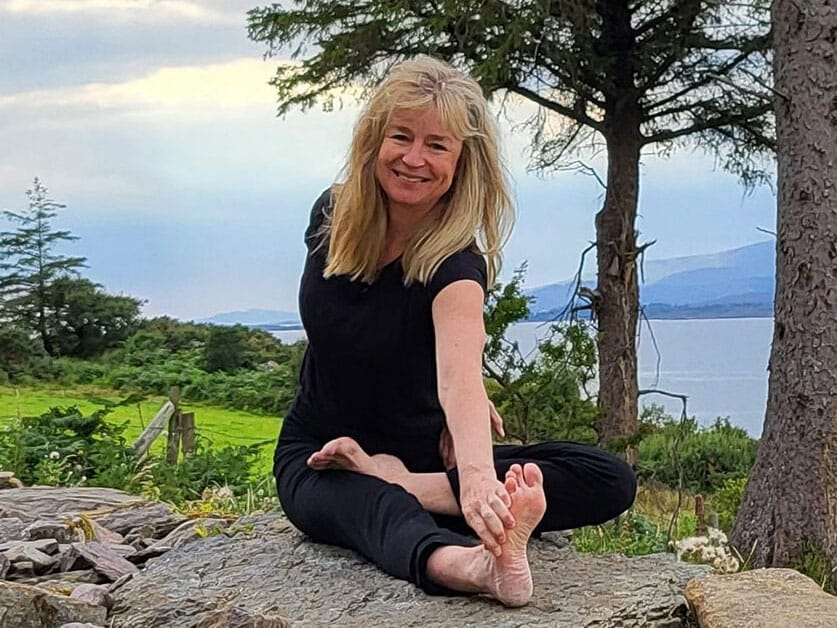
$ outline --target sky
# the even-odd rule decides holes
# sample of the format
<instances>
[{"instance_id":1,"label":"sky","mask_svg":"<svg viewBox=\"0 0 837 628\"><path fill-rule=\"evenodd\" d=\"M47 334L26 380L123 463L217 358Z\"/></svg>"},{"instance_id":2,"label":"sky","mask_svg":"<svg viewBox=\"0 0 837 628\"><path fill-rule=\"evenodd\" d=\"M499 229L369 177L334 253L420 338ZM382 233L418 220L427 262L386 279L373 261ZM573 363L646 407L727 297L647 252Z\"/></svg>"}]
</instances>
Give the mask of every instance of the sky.
<instances>
[{"instance_id":1,"label":"sky","mask_svg":"<svg viewBox=\"0 0 837 628\"><path fill-rule=\"evenodd\" d=\"M275 93L267 83L281 59L264 59L264 47L246 38L246 11L260 4L255 0L0 0L0 209L21 210L27 205L25 192L37 175L48 188L51 198L66 205L54 224L80 237L61 250L88 258L85 275L113 293L143 298L145 316L170 315L184 320L253 307L296 311L296 293L305 253L301 238L312 201L339 176L359 105L349 100L341 110L296 112L277 118ZM638 227L641 242L655 240L646 257L655 259L716 252L767 239L759 229L774 229L776 196L766 186L746 195L735 177L715 168L711 157L690 150L668 156L643 155ZM514 124L533 112L532 105L517 102L498 115L519 215L505 253L504 279L524 260L528 262L527 287L569 279L576 270L581 252L594 238L594 216L603 202L603 190L592 176L569 172L540 175L528 171L528 136ZM606 169L601 157L589 161L604 179Z\"/></svg>"}]
</instances>

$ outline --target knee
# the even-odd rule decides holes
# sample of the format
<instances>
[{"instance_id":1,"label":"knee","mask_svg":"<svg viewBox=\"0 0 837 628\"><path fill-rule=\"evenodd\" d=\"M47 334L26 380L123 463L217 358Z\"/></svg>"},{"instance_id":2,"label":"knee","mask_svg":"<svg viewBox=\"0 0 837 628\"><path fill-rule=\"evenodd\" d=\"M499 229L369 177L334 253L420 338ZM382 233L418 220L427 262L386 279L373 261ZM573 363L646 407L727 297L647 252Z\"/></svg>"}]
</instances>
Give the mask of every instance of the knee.
<instances>
[{"instance_id":1,"label":"knee","mask_svg":"<svg viewBox=\"0 0 837 628\"><path fill-rule=\"evenodd\" d=\"M633 504L636 496L637 486L636 476L631 466L621 459L614 459L613 468L613 478L610 488L610 501L612 508L612 513L611 518L618 516L628 510Z\"/></svg>"}]
</instances>

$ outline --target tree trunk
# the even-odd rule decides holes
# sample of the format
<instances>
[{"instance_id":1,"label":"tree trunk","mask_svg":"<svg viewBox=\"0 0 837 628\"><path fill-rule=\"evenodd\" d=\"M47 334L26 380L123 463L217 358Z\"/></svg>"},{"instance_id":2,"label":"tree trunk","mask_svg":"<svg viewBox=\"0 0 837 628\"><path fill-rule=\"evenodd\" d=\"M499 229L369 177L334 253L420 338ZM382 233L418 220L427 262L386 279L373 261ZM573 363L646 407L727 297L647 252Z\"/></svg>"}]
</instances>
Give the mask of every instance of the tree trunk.
<instances>
[{"instance_id":1,"label":"tree trunk","mask_svg":"<svg viewBox=\"0 0 837 628\"><path fill-rule=\"evenodd\" d=\"M777 278L774 318L774 333L769 368L769 389L764 428L758 454L732 533L732 541L745 558L751 554L753 566L800 566L805 558L809 566L818 561L823 577L837 564L837 54L837 5L827 0L777 0L773 5L778 173ZM831 572L831 586L837 586L837 572Z\"/></svg>"},{"instance_id":2,"label":"tree trunk","mask_svg":"<svg viewBox=\"0 0 837 628\"><path fill-rule=\"evenodd\" d=\"M637 422L637 398L638 394L636 340L639 299L636 266L636 238L634 225L637 211L639 178L640 136L637 123L633 129L623 118L618 127L619 133L614 132L607 138L608 154L607 192L603 208L596 216L598 283L594 312L598 321L598 339L599 379L597 431L599 442L606 445L635 433Z\"/></svg>"}]
</instances>

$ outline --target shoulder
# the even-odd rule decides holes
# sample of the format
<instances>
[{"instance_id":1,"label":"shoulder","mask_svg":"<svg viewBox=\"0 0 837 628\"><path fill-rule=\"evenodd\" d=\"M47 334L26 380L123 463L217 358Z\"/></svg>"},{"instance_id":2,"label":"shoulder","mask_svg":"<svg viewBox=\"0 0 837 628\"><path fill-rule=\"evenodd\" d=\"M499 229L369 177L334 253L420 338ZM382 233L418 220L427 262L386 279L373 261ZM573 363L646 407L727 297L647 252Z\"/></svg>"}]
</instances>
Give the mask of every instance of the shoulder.
<instances>
[{"instance_id":1,"label":"shoulder","mask_svg":"<svg viewBox=\"0 0 837 628\"><path fill-rule=\"evenodd\" d=\"M333 205L334 190L330 187L323 191L315 201L310 211L309 222L305 232L305 241L309 250L315 250L319 245L321 240L324 235L324 231L323 227Z\"/></svg>"},{"instance_id":2,"label":"shoulder","mask_svg":"<svg viewBox=\"0 0 837 628\"><path fill-rule=\"evenodd\" d=\"M484 294L488 292L487 279L487 267L485 259L478 251L468 248L453 254L444 259L432 277L428 285L431 300L435 298L441 290L451 283L461 280L473 280L479 284Z\"/></svg>"}]
</instances>

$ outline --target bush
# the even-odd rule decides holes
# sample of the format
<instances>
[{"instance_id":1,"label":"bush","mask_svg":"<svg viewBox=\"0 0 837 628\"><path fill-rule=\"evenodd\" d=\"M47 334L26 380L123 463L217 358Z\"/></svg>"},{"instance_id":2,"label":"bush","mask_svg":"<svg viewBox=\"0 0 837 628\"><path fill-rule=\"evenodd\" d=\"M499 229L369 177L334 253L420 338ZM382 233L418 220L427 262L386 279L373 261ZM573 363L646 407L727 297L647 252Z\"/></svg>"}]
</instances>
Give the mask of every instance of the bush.
<instances>
[{"instance_id":1,"label":"bush","mask_svg":"<svg viewBox=\"0 0 837 628\"><path fill-rule=\"evenodd\" d=\"M741 478L725 479L720 488L713 493L709 498L709 509L715 512L718 517L718 525L720 529L726 532L730 532L742 500L747 480L746 476Z\"/></svg>"},{"instance_id":2,"label":"bush","mask_svg":"<svg viewBox=\"0 0 837 628\"><path fill-rule=\"evenodd\" d=\"M720 489L726 481L747 477L755 461L759 441L749 436L746 431L730 424L729 420L718 418L710 428L699 427L695 419L691 418L681 422L662 412L658 405L644 410L641 418L644 435L638 445L638 458L637 475L640 480L656 480L675 488L679 485L680 471L682 467L684 488L697 492L709 493Z\"/></svg>"},{"instance_id":3,"label":"bush","mask_svg":"<svg viewBox=\"0 0 837 628\"><path fill-rule=\"evenodd\" d=\"M84 416L75 406L64 408L55 407L38 417L23 417L0 431L0 466L11 470L26 484L45 484L57 486L69 486L87 482L96 485L100 473L106 469L122 469L124 473L116 482L111 471L108 485L121 489L126 482L133 464L133 455L123 436L125 424L113 424L105 420L111 408L104 408Z\"/></svg>"},{"instance_id":4,"label":"bush","mask_svg":"<svg viewBox=\"0 0 837 628\"><path fill-rule=\"evenodd\" d=\"M0 430L0 470L11 470L26 484L57 486L93 485L143 493L178 505L200 498L206 487L225 486L236 495L246 494L259 478L255 477L261 455L261 444L213 449L205 439L198 438L197 451L174 465L168 465L161 457L151 456L138 460L123 438L125 424L112 424L105 419L113 407L106 407L85 416L74 407L53 408L38 417L24 417Z\"/></svg>"},{"instance_id":5,"label":"bush","mask_svg":"<svg viewBox=\"0 0 837 628\"><path fill-rule=\"evenodd\" d=\"M539 342L535 359L522 355L517 344L506 339L504 335L511 324L526 318L529 311L529 298L522 294L522 285L525 267L520 267L509 284L493 286L485 310L485 324L488 337L483 363L483 373L488 391L504 420L505 431L509 438L523 443L542 440L569 440L596 442L594 427L596 406L584 389L595 377L596 353L594 340L584 322L553 323L548 337Z\"/></svg>"}]
</instances>

